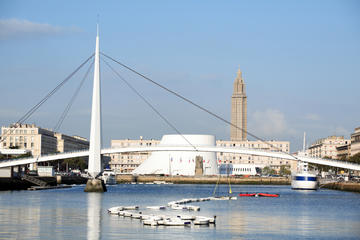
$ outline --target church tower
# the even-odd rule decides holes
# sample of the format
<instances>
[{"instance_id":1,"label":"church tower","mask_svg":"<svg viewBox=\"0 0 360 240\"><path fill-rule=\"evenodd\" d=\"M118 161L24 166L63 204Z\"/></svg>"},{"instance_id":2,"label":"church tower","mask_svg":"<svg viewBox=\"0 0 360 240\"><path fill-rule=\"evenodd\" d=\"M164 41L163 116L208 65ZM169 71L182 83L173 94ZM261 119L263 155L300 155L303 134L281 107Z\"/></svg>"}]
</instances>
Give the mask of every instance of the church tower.
<instances>
[{"instance_id":1,"label":"church tower","mask_svg":"<svg viewBox=\"0 0 360 240\"><path fill-rule=\"evenodd\" d=\"M239 67L234 84L231 107L231 123L240 128L236 128L233 126L231 126L230 137L231 141L239 141L247 139L247 98L245 90L245 84L242 77L242 73Z\"/></svg>"}]
</instances>

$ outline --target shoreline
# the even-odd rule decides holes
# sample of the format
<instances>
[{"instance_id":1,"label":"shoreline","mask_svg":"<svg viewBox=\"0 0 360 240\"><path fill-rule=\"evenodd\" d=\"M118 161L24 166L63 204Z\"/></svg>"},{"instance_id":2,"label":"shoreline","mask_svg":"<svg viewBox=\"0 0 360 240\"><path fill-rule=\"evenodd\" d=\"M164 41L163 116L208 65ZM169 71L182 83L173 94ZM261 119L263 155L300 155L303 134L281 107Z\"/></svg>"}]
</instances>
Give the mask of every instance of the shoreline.
<instances>
[{"instance_id":1,"label":"shoreline","mask_svg":"<svg viewBox=\"0 0 360 240\"><path fill-rule=\"evenodd\" d=\"M360 193L360 183L346 182L336 182L334 183L328 183L323 185L322 188L330 189L333 190L346 191L351 192Z\"/></svg>"},{"instance_id":2,"label":"shoreline","mask_svg":"<svg viewBox=\"0 0 360 240\"><path fill-rule=\"evenodd\" d=\"M143 175L135 176L129 174L125 175L116 175L116 180L117 184L142 183L155 183L162 184L166 183L181 184L225 184L240 185L291 185L291 178L287 177L252 177L254 176L244 177L208 176L170 176L148 175ZM0 191L17 190L26 190L34 185L18 178L0 178ZM70 185L75 184L85 184L87 179L85 178L74 176L63 176L59 179L56 177L37 177L37 178L47 182L49 186L56 186L60 184ZM360 193L360 183L350 182L337 182L333 183L326 183L320 187L332 190L344 191Z\"/></svg>"},{"instance_id":3,"label":"shoreline","mask_svg":"<svg viewBox=\"0 0 360 240\"><path fill-rule=\"evenodd\" d=\"M281 177L229 177L223 176L225 177L211 176L169 176L147 175L141 175L137 176L129 175L117 175L116 178L117 183L130 183L135 182L148 183L156 181L163 182L178 184L217 184L215 183L223 184L227 184L229 183L237 185L237 184L256 185L291 185L291 178Z\"/></svg>"}]
</instances>

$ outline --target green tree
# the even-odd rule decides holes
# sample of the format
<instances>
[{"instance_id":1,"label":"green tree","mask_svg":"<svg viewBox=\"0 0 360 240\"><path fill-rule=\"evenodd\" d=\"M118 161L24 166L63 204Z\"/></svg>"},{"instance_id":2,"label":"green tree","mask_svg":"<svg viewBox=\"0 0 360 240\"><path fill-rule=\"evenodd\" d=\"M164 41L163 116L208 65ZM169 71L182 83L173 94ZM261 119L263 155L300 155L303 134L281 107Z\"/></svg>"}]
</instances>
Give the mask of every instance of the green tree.
<instances>
[{"instance_id":1,"label":"green tree","mask_svg":"<svg viewBox=\"0 0 360 240\"><path fill-rule=\"evenodd\" d=\"M269 166L267 166L262 169L262 174L265 175L271 175L276 174L276 171Z\"/></svg>"},{"instance_id":2,"label":"green tree","mask_svg":"<svg viewBox=\"0 0 360 240\"><path fill-rule=\"evenodd\" d=\"M69 168L74 169L80 169L82 171L88 167L88 163L87 162L84 158L80 157L75 157L77 158L71 158L63 160L63 162L61 164L62 168L65 169L67 164Z\"/></svg>"},{"instance_id":3,"label":"green tree","mask_svg":"<svg viewBox=\"0 0 360 240\"><path fill-rule=\"evenodd\" d=\"M352 162L359 164L360 164L360 152L354 155L349 158L349 161Z\"/></svg>"},{"instance_id":4,"label":"green tree","mask_svg":"<svg viewBox=\"0 0 360 240\"><path fill-rule=\"evenodd\" d=\"M290 166L288 165L282 165L280 168L279 174L282 176L291 175Z\"/></svg>"}]
</instances>

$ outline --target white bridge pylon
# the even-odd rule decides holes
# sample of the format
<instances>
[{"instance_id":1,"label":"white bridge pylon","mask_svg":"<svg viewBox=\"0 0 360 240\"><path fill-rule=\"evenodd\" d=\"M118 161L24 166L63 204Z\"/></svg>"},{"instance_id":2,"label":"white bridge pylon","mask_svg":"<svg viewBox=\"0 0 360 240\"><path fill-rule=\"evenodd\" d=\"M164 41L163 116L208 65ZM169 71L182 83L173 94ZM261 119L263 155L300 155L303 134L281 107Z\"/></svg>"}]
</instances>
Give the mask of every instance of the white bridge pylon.
<instances>
[{"instance_id":1,"label":"white bridge pylon","mask_svg":"<svg viewBox=\"0 0 360 240\"><path fill-rule=\"evenodd\" d=\"M244 148L224 147L208 146L210 147L202 146L195 146L198 151L197 152L213 152L234 153L250 155L255 156L262 156L278 158L290 160L296 160L311 163L347 169L360 171L360 165L358 164L348 162L333 160L319 158L315 158L303 156L293 156L289 154L281 152L274 152L262 151L251 149ZM0 168L24 165L35 163L53 161L76 157L82 157L89 156L89 151L88 150L84 151L72 152L46 155L35 158L12 159L4 160L0 162ZM119 148L111 148L101 149L101 154L121 153L142 152L149 152L172 151L186 151L195 152L194 148L191 146L154 146L150 147L141 147Z\"/></svg>"}]
</instances>

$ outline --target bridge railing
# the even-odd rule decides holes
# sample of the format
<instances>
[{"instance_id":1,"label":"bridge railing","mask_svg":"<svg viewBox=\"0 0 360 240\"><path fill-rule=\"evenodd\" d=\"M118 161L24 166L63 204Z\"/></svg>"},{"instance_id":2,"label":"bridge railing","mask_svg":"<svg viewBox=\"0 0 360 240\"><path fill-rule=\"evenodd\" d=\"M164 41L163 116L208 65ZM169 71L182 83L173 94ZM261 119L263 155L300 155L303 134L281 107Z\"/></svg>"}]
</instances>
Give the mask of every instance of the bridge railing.
<instances>
[{"instance_id":1,"label":"bridge railing","mask_svg":"<svg viewBox=\"0 0 360 240\"><path fill-rule=\"evenodd\" d=\"M4 162L15 161L31 159L36 159L43 158L51 156L58 156L66 154L66 155L71 154L79 153L81 152L85 152L90 151L87 149L85 150L72 151L66 152L60 152L45 154L42 155L29 157L17 158L4 159L0 160L0 162Z\"/></svg>"}]
</instances>

